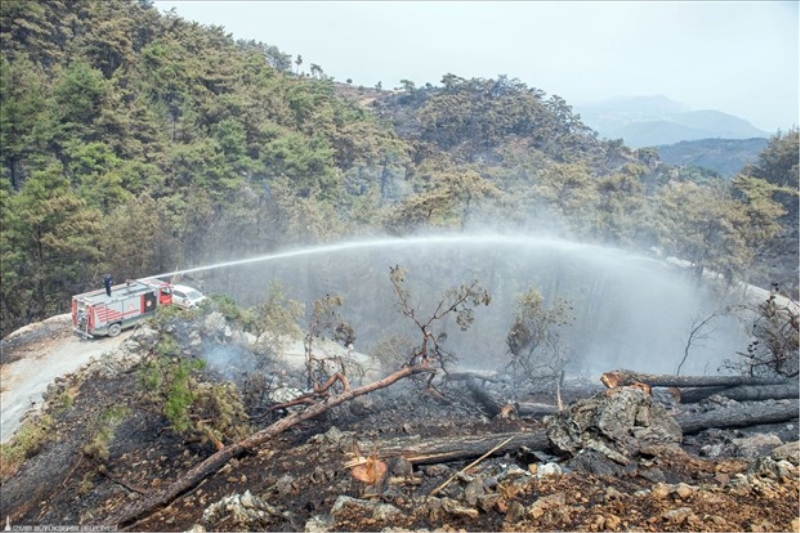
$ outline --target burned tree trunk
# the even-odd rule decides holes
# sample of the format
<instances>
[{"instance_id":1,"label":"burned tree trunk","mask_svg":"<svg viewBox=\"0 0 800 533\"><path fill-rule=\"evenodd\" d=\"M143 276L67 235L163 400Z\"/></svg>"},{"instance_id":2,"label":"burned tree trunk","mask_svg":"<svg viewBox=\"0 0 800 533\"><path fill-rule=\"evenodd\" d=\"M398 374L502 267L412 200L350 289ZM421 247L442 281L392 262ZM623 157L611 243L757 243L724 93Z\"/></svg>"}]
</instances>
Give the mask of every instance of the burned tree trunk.
<instances>
[{"instance_id":1,"label":"burned tree trunk","mask_svg":"<svg viewBox=\"0 0 800 533\"><path fill-rule=\"evenodd\" d=\"M800 397L800 386L796 383L787 383L789 384L767 385L755 385L749 386L745 385L733 387L705 387L680 390L680 402L685 404L696 403L713 395L717 394L736 401L758 401L770 399L792 399Z\"/></svg>"},{"instance_id":2,"label":"burned tree trunk","mask_svg":"<svg viewBox=\"0 0 800 533\"><path fill-rule=\"evenodd\" d=\"M494 417L500 414L504 406L505 405L496 399L482 386L478 382L478 380L471 376L466 379L468 389L472 395L472 396L480 405L484 407L490 417Z\"/></svg>"},{"instance_id":3,"label":"burned tree trunk","mask_svg":"<svg viewBox=\"0 0 800 533\"><path fill-rule=\"evenodd\" d=\"M764 404L754 403L719 409L702 413L689 413L681 414L675 417L684 434L692 433L711 428L742 427L764 424L784 422L799 418L800 401L795 400L782 404Z\"/></svg>"},{"instance_id":4,"label":"burned tree trunk","mask_svg":"<svg viewBox=\"0 0 800 533\"><path fill-rule=\"evenodd\" d=\"M531 450L544 451L553 450L554 446L548 437L545 430L448 437L439 437L421 440L416 440L407 438L384 440L377 442L377 448L382 458L402 456L413 464L426 464L473 459L480 456L510 437L514 438L496 451L497 455L512 452L524 446ZM788 421L798 417L798 402L790 402L785 405L751 405L720 409L703 413L689 413L676 416L675 421L684 435L711 428L740 427L769 423ZM366 448L374 443L366 442L361 445Z\"/></svg>"},{"instance_id":5,"label":"burned tree trunk","mask_svg":"<svg viewBox=\"0 0 800 533\"><path fill-rule=\"evenodd\" d=\"M618 370L605 373L601 376L601 380L608 388L630 385L634 383L644 383L653 387L703 387L724 386L729 387L747 385L776 385L789 383L785 378L762 378L743 376L692 376L658 375L635 372L627 370Z\"/></svg>"},{"instance_id":6,"label":"burned tree trunk","mask_svg":"<svg viewBox=\"0 0 800 533\"><path fill-rule=\"evenodd\" d=\"M546 450L550 448L550 443L544 430L539 430L530 432L516 432L495 434L448 437L411 441L407 438L401 439L384 440L378 443L378 451L382 458L401 456L413 464L425 464L472 459L480 456L510 437L514 437L508 443L497 449L494 453L500 455L513 451L523 446L533 450Z\"/></svg>"},{"instance_id":7,"label":"burned tree trunk","mask_svg":"<svg viewBox=\"0 0 800 533\"><path fill-rule=\"evenodd\" d=\"M515 405L517 412L520 416L542 416L551 415L557 413L559 410L557 405L529 402L517 402Z\"/></svg>"},{"instance_id":8,"label":"burned tree trunk","mask_svg":"<svg viewBox=\"0 0 800 533\"><path fill-rule=\"evenodd\" d=\"M530 402L515 402L512 404L502 402L493 395L473 377L467 380L467 387L473 397L486 411L489 416L493 417L514 411L521 416L543 416L555 414L559 411L558 405Z\"/></svg>"},{"instance_id":9,"label":"burned tree trunk","mask_svg":"<svg viewBox=\"0 0 800 533\"><path fill-rule=\"evenodd\" d=\"M228 461L258 447L265 442L301 422L315 417L336 406L358 397L389 386L405 377L424 372L435 372L434 370L410 365L384 378L360 387L346 390L339 394L325 398L301 411L292 414L232 445L227 446L184 473L165 489L151 494L138 501L132 503L104 521L121 528L132 525L137 519L159 507L166 505L180 495L196 485L205 478L219 470Z\"/></svg>"}]
</instances>

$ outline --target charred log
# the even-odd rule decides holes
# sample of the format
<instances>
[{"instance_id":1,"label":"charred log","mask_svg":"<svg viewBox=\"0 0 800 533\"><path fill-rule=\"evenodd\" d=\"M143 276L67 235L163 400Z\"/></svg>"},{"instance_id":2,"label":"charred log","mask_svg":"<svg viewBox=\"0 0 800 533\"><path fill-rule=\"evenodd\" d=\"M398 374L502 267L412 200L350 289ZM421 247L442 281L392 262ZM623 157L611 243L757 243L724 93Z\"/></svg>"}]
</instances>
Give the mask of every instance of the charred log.
<instances>
[{"instance_id":1,"label":"charred log","mask_svg":"<svg viewBox=\"0 0 800 533\"><path fill-rule=\"evenodd\" d=\"M737 401L758 401L770 399L794 399L800 397L800 386L796 383L786 383L788 384L768 385L760 385L728 387L704 387L680 390L680 402L686 404L699 402L716 394Z\"/></svg>"},{"instance_id":2,"label":"charred log","mask_svg":"<svg viewBox=\"0 0 800 533\"><path fill-rule=\"evenodd\" d=\"M703 413L687 413L676 416L676 420L685 434L695 433L704 429L714 428L743 427L764 424L785 422L797 419L799 415L800 402L795 400L779 404L766 404L754 403L739 405L732 407L717 409Z\"/></svg>"},{"instance_id":3,"label":"charred log","mask_svg":"<svg viewBox=\"0 0 800 533\"><path fill-rule=\"evenodd\" d=\"M540 417L557 413L559 409L557 405L532 402L515 402L512 404L504 402L496 397L474 378L467 378L467 387L475 401L481 405L490 417L501 416L506 416L506 413L516 412L519 416L529 416Z\"/></svg>"},{"instance_id":4,"label":"charred log","mask_svg":"<svg viewBox=\"0 0 800 533\"><path fill-rule=\"evenodd\" d=\"M550 415L557 413L559 410L557 405L548 404L531 402L517 402L515 405L517 413L521 416L531 416L536 417Z\"/></svg>"},{"instance_id":5,"label":"charred log","mask_svg":"<svg viewBox=\"0 0 800 533\"><path fill-rule=\"evenodd\" d=\"M380 456L386 459L401 456L413 464L428 464L475 459L509 438L514 438L496 450L495 455L500 455L518 450L523 447L534 451L551 451L555 448L544 430L531 431L435 438L411 441L407 438L381 440L377 445ZM798 402L794 401L784 405L751 405L720 409L704 413L689 413L676 416L675 421L683 434L695 433L704 429L747 426L787 421L798 418Z\"/></svg>"},{"instance_id":6,"label":"charred log","mask_svg":"<svg viewBox=\"0 0 800 533\"><path fill-rule=\"evenodd\" d=\"M451 382L454 381L464 381L472 379L480 380L485 382L498 383L502 383L504 380L472 372L447 372L442 378L443 381Z\"/></svg>"},{"instance_id":7,"label":"charred log","mask_svg":"<svg viewBox=\"0 0 800 533\"><path fill-rule=\"evenodd\" d=\"M523 446L531 450L543 451L551 448L550 443L544 430L516 432L482 435L477 435L449 437L440 437L409 442L409 438L385 440L378 443L378 450L381 457L388 458L402 456L413 464L427 464L472 459L479 457L509 438L513 437L510 441L494 451L493 455L500 455L515 451Z\"/></svg>"},{"instance_id":8,"label":"charred log","mask_svg":"<svg viewBox=\"0 0 800 533\"><path fill-rule=\"evenodd\" d=\"M473 377L469 377L466 381L468 390L469 390L472 396L486 411L490 417L494 417L500 414L503 410L504 404L494 397Z\"/></svg>"},{"instance_id":9,"label":"charred log","mask_svg":"<svg viewBox=\"0 0 800 533\"><path fill-rule=\"evenodd\" d=\"M744 376L692 376L658 375L634 372L629 370L618 370L605 373L601 376L601 382L609 388L630 385L637 382L644 383L653 387L714 387L723 386L728 387L748 385L778 385L790 383L784 378L763 378Z\"/></svg>"}]
</instances>

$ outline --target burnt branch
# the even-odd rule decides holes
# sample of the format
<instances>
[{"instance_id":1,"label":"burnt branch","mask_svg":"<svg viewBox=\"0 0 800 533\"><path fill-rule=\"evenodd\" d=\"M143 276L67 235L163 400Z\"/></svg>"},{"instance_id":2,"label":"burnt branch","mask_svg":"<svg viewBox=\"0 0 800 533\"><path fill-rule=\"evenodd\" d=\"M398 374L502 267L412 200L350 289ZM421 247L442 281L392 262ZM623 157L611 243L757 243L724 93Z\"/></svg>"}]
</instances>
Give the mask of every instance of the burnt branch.
<instances>
[{"instance_id":1,"label":"burnt branch","mask_svg":"<svg viewBox=\"0 0 800 533\"><path fill-rule=\"evenodd\" d=\"M407 377L417 374L436 371L418 366L407 366L381 379L363 386L351 389L336 395L332 395L300 411L289 415L244 439L225 447L185 472L167 487L130 504L104 521L105 524L113 524L119 528L133 527L138 519L153 511L166 505L195 486L207 477L215 473L230 460L241 456L256 449L269 440L302 422L314 418L334 407L358 397L389 386Z\"/></svg>"}]
</instances>

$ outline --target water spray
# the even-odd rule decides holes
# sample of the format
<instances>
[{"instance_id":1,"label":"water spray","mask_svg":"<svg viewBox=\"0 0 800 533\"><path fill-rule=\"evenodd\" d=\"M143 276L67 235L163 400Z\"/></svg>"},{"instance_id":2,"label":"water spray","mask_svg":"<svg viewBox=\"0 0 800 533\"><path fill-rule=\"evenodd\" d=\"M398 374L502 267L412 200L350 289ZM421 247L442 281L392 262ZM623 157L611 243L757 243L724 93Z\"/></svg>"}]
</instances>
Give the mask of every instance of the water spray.
<instances>
[{"instance_id":1,"label":"water spray","mask_svg":"<svg viewBox=\"0 0 800 533\"><path fill-rule=\"evenodd\" d=\"M254 263L272 261L308 256L362 249L413 246L432 244L453 245L451 244L520 246L535 245L555 248L565 251L602 251L608 253L609 249L594 245L578 243L565 240L511 235L485 233L474 235L435 235L404 238L399 237L395 238L390 237L378 239L360 240L309 247L264 255L256 257L229 261L204 266L185 269L149 276L142 279L151 279L181 275L221 268L240 266ZM639 260L649 260L649 258L639 256Z\"/></svg>"}]
</instances>

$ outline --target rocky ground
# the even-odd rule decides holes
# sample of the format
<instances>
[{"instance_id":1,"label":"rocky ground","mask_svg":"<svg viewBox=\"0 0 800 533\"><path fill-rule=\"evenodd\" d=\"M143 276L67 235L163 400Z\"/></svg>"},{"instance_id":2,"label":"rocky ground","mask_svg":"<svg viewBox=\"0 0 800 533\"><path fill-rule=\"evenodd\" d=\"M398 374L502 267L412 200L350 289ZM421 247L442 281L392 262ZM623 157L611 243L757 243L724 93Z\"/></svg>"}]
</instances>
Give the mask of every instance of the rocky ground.
<instances>
[{"instance_id":1,"label":"rocky ground","mask_svg":"<svg viewBox=\"0 0 800 533\"><path fill-rule=\"evenodd\" d=\"M374 531L431 530L502 531L798 531L798 466L797 421L739 430L710 430L684 436L666 421L683 407L662 405L640 391L626 389L619 394L600 393L589 400L573 401L564 414L545 420L541 417L489 417L459 381L442 387L451 403L442 403L424 391L422 382L412 378L348 403L294 427L227 464L166 506L145 514L128 528L143 531ZM0 504L0 521L15 526L110 525L121 509L166 486L218 449L212 440L196 438L171 426L160 407L142 395L143 366L156 349L161 332L142 327L116 350L50 385L45 404L30 420L48 429L13 470L8 468L9 451L5 451ZM194 358L211 343L243 357L198 372L198 380L220 381L223 374L237 382L252 431L265 427L285 414L267 409L276 388L302 387L302 372L277 358L258 365L260 387L253 384L245 339L220 321L208 321L184 333L180 357ZM477 457L438 461L434 458L413 462L391 450L420 443L454 440L468 436L546 433L554 444L536 449L509 443L502 452L470 465ZM600 432L590 423L575 429L588 409L622 409L633 404L637 416L636 427L619 439ZM57 328L4 345L3 365L59 334ZM387 467L380 480L368 483L354 479L352 465L357 458L374 472ZM515 393L505 384L486 385L499 397L508 398ZM729 402L715 398L694 409L710 409ZM549 398L527 394L512 399L541 401ZM560 431L552 429L559 418L567 422ZM234 438L225 434L222 444L230 445Z\"/></svg>"}]
</instances>

